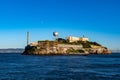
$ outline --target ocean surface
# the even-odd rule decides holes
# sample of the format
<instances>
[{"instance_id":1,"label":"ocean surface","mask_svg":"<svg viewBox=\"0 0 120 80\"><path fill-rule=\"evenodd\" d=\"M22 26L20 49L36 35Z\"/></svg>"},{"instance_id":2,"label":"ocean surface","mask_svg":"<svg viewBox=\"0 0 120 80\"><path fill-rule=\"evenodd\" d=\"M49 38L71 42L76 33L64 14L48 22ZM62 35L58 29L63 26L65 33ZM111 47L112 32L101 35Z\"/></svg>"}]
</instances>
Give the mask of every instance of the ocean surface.
<instances>
[{"instance_id":1,"label":"ocean surface","mask_svg":"<svg viewBox=\"0 0 120 80\"><path fill-rule=\"evenodd\" d=\"M120 53L115 53L108 55L91 55L83 56L79 55L69 56L38 56L28 55L24 55L13 53L1 53L0 56L0 80L120 80Z\"/></svg>"}]
</instances>

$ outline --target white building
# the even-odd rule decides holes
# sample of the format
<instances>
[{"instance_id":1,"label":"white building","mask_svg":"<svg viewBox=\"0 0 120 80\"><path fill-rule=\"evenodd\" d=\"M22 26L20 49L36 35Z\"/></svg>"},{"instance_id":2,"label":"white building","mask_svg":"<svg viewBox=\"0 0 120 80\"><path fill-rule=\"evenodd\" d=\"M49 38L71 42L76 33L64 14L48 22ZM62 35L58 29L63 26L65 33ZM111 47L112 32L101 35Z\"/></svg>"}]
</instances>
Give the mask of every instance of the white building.
<instances>
[{"instance_id":1,"label":"white building","mask_svg":"<svg viewBox=\"0 0 120 80\"><path fill-rule=\"evenodd\" d=\"M89 41L89 39L84 37L77 37L69 36L65 38L70 42L83 41Z\"/></svg>"}]
</instances>

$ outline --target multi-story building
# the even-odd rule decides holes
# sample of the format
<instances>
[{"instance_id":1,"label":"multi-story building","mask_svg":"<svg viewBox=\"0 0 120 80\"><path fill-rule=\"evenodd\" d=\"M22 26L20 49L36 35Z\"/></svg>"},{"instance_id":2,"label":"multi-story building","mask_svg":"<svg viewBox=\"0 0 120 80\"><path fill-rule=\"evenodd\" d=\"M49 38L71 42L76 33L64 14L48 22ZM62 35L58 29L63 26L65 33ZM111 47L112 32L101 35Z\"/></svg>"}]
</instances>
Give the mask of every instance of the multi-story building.
<instances>
[{"instance_id":1,"label":"multi-story building","mask_svg":"<svg viewBox=\"0 0 120 80\"><path fill-rule=\"evenodd\" d=\"M42 48L45 48L56 47L58 46L58 42L54 41L49 41L45 40L47 41L38 41L38 46Z\"/></svg>"},{"instance_id":2,"label":"multi-story building","mask_svg":"<svg viewBox=\"0 0 120 80\"><path fill-rule=\"evenodd\" d=\"M65 38L70 42L74 42L81 41L89 41L89 39L84 37L77 37L69 36Z\"/></svg>"}]
</instances>

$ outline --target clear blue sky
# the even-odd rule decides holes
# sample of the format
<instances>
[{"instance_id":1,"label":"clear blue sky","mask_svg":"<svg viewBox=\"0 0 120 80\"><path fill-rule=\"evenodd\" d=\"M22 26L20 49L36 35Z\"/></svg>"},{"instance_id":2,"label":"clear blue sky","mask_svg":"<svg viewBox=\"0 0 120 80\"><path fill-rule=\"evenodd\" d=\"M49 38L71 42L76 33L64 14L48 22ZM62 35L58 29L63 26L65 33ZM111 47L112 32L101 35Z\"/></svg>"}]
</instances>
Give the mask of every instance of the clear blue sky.
<instances>
[{"instance_id":1,"label":"clear blue sky","mask_svg":"<svg viewBox=\"0 0 120 80\"><path fill-rule=\"evenodd\" d=\"M95 41L109 48L110 49L120 49L120 0L0 0L0 48L23 48L26 44L26 32L29 31L30 33L30 41L34 41L50 39L51 40L53 39L52 32L54 31L58 31L59 33L59 37L63 37L64 38L67 36L79 36L77 37L84 35L89 38L90 41Z\"/></svg>"}]
</instances>

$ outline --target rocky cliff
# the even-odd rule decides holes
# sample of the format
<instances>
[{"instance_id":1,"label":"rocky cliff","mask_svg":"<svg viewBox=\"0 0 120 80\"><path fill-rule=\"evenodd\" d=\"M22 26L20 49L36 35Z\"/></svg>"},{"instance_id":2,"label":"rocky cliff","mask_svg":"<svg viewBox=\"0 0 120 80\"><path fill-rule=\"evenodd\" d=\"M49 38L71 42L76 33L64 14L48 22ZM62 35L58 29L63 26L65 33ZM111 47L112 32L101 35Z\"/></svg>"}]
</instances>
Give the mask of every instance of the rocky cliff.
<instances>
[{"instance_id":1,"label":"rocky cliff","mask_svg":"<svg viewBox=\"0 0 120 80\"><path fill-rule=\"evenodd\" d=\"M104 47L99 44L95 42L76 42L72 43L66 42L56 42L58 43L51 41L43 41L41 42L42 41L38 42L39 43L35 45L31 44L33 45L27 45L24 52L23 53L23 54L34 55L46 55L51 54L49 55L53 54L57 55L60 54L64 55L75 54L109 54L111 53L110 50L109 50L105 47Z\"/></svg>"}]
</instances>

